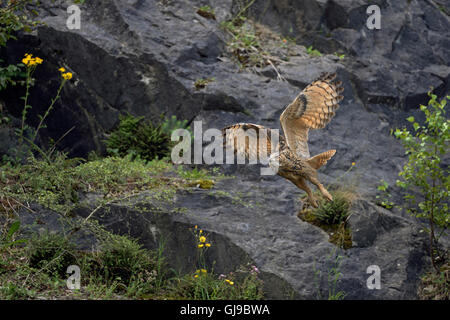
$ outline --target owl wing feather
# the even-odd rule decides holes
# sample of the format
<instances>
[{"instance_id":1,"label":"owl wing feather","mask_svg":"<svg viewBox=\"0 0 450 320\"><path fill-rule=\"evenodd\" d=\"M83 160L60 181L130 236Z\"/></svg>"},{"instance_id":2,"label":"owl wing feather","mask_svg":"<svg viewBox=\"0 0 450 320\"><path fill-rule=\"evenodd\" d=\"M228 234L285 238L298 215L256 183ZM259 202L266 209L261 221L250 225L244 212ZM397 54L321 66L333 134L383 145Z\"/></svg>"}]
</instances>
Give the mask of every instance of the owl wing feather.
<instances>
[{"instance_id":1,"label":"owl wing feather","mask_svg":"<svg viewBox=\"0 0 450 320\"><path fill-rule=\"evenodd\" d=\"M271 140L272 134L277 134L276 132L263 126L250 123L237 123L222 129L222 134L224 138L224 146L234 149L234 154L237 154L248 159L263 159L267 160L272 153L277 151L285 145L284 137L278 134L278 144L274 146L272 145Z\"/></svg>"},{"instance_id":2,"label":"owl wing feather","mask_svg":"<svg viewBox=\"0 0 450 320\"><path fill-rule=\"evenodd\" d=\"M332 82L336 77L336 73L331 74L324 74L305 88L283 112L280 117L280 120L289 148L295 151L298 156L309 159L310 155L308 145L308 135L309 129L318 129L323 128L330 122L339 106L339 102L343 99L342 93L344 89L341 82Z\"/></svg>"}]
</instances>

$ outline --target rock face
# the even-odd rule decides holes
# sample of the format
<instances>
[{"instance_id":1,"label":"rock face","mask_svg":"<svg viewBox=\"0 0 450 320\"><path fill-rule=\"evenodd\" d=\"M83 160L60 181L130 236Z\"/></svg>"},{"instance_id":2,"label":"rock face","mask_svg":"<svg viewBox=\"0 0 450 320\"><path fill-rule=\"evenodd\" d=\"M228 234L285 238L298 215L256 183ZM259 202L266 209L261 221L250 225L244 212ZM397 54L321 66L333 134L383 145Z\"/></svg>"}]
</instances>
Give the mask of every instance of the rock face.
<instances>
[{"instance_id":1,"label":"rock face","mask_svg":"<svg viewBox=\"0 0 450 320\"><path fill-rule=\"evenodd\" d=\"M278 81L276 72L270 66L254 72L240 70L226 53L226 34L220 27L220 22L230 18L242 8L242 2L227 0L194 1L110 0L88 1L82 7L81 30L68 30L66 25L68 1L44 1L39 9L40 19L46 24L31 35L23 35L0 53L7 63L17 63L25 52L33 52L47 62L36 71L37 84L32 90L30 124L35 124L47 107L59 84L57 68L63 66L75 74L74 82L64 88L61 99L48 119L48 127L41 135L57 139L75 125L75 129L63 140L63 148L75 156L85 156L91 150L102 150L103 135L116 124L118 114L125 111L157 120L161 114L176 115L179 119L202 120L204 128L220 128L236 122L246 121L280 129L278 118L284 107L310 82L324 72L337 72L345 88L345 97L334 119L325 129L311 132L309 141L312 154L333 148L338 150L334 158L321 170L320 179L328 183L352 183L364 199L355 204L350 222L353 234L354 247L346 251L341 268L343 277L337 289L346 291L348 299L415 299L418 279L426 264L425 240L416 223L399 212L394 214L372 204L379 180L383 179L392 185L405 159L402 147L389 133L391 128L406 125L404 119L412 114L419 119L418 104L427 104L427 92L432 85L439 96L450 92L450 22L448 1L396 0L373 1L381 7L381 30L367 30L366 0L255 1L248 9L249 16L269 28L296 40L298 44L311 45L326 54L321 57L310 57L302 46L295 46L297 53L276 68L287 81ZM164 220L150 209L146 217L129 218L134 206L115 207L103 223L117 227L117 231L139 237L151 249L153 231L170 235L173 265L183 267L175 258L186 256L184 228L198 223L214 234L218 246L223 246L214 256L219 269L228 270L249 258L268 275L268 283L278 283L273 277L284 279L298 298L317 298L315 271L323 272L322 282L333 263L328 257L335 247L327 241L327 233L297 218L299 189L278 177L261 177L256 166L223 165L224 172L237 176L234 180L225 180L209 191L198 190L177 196L175 205L187 208L187 214L167 214ZM368 290L366 268L377 264L381 268L382 290ZM21 110L14 87L0 94L10 113L19 118ZM213 192L218 189L235 195L237 185L249 207ZM215 10L216 21L196 14L196 6L208 4ZM194 88L194 82L201 78L215 78L206 88L199 91ZM273 285L273 297L284 297L281 288ZM337 51L346 55L343 60L333 54ZM347 174L352 162L357 165ZM393 191L394 201L400 196ZM1 130L2 137L10 134Z\"/></svg>"}]
</instances>

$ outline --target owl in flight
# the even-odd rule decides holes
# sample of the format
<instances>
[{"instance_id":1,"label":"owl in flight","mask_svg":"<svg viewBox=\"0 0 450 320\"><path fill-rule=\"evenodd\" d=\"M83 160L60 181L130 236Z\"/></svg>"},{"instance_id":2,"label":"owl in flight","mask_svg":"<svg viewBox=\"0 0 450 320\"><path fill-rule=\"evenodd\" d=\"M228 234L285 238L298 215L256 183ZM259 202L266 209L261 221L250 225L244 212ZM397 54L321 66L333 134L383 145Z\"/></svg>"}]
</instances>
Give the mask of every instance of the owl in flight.
<instances>
[{"instance_id":1,"label":"owl in flight","mask_svg":"<svg viewBox=\"0 0 450 320\"><path fill-rule=\"evenodd\" d=\"M335 155L336 150L330 150L311 157L308 146L308 129L322 129L330 122L339 106L339 102L343 99L342 93L344 89L341 82L332 82L336 77L336 73L331 74L323 74L304 89L285 109L279 118L285 137L280 135L278 145L272 147L270 138L265 139L266 143L250 143L250 137L259 142L260 135L264 135L271 130L262 126L249 123L238 123L222 129L222 134L224 138L224 145L228 148L233 148L235 152L244 157L260 157L267 154L269 166L275 170L277 174L290 181L307 193L310 204L317 208L318 203L307 184L307 181L315 185L326 199L332 202L332 196L318 180L317 170Z\"/></svg>"}]
</instances>

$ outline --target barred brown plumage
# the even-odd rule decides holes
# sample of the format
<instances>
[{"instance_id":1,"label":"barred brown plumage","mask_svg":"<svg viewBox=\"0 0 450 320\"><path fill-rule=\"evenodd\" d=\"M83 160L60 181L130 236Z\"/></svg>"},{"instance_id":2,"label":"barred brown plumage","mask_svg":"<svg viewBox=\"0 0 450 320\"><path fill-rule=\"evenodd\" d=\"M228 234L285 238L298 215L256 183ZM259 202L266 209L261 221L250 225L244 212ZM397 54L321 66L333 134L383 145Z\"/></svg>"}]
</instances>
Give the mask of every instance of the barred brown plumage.
<instances>
[{"instance_id":1,"label":"barred brown plumage","mask_svg":"<svg viewBox=\"0 0 450 320\"><path fill-rule=\"evenodd\" d=\"M280 117L280 121L285 137L278 135L278 143L272 146L270 138L274 132L263 126L250 123L238 123L222 129L222 133L225 138L224 145L233 148L235 153L250 159L268 160L271 167L274 160L278 160L277 174L289 180L308 194L309 201L313 206L317 206L317 202L305 181L315 184L324 197L331 201L332 197L317 178L317 170L335 155L336 150L330 150L310 158L308 143L308 133L310 129L322 129L330 122L339 106L339 102L343 99L342 93L344 89L341 81L333 82L336 77L336 73L331 74L325 73L310 84L286 107ZM261 138L268 137L265 143L259 143Z\"/></svg>"}]
</instances>

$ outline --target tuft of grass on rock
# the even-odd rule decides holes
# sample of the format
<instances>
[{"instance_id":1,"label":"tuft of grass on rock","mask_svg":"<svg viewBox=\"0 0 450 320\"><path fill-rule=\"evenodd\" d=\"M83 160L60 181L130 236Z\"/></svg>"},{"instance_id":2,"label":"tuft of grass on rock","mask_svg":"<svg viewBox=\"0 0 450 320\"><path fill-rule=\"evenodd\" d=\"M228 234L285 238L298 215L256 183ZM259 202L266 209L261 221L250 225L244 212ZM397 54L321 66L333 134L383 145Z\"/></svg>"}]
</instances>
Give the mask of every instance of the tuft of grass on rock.
<instances>
[{"instance_id":1,"label":"tuft of grass on rock","mask_svg":"<svg viewBox=\"0 0 450 320\"><path fill-rule=\"evenodd\" d=\"M151 269L155 264L152 258L144 248L134 240L121 236L114 236L109 240L104 242L101 247L100 258L102 262L102 271L105 277L105 278L113 280L119 279L128 284L133 276Z\"/></svg>"},{"instance_id":2,"label":"tuft of grass on rock","mask_svg":"<svg viewBox=\"0 0 450 320\"><path fill-rule=\"evenodd\" d=\"M67 238L59 234L55 234L47 232L37 235L33 235L31 239L30 239L26 248L26 253L30 267L41 271L49 275L54 276L65 277L66 273L67 267L75 263L76 259L75 248L74 244L70 242Z\"/></svg>"},{"instance_id":3,"label":"tuft of grass on rock","mask_svg":"<svg viewBox=\"0 0 450 320\"><path fill-rule=\"evenodd\" d=\"M196 90L198 90L206 88L208 84L216 80L214 79L216 78L199 78L194 82L194 86Z\"/></svg>"},{"instance_id":4,"label":"tuft of grass on rock","mask_svg":"<svg viewBox=\"0 0 450 320\"><path fill-rule=\"evenodd\" d=\"M201 16L207 19L211 19L216 20L215 12L214 11L210 6L206 5L204 5L197 9L196 13Z\"/></svg>"},{"instance_id":5,"label":"tuft of grass on rock","mask_svg":"<svg viewBox=\"0 0 450 320\"><path fill-rule=\"evenodd\" d=\"M330 192L333 197L333 201L330 202L317 193L315 197L319 199L319 208L305 208L298 213L299 218L318 227L319 227L329 234L329 241L341 248L347 249L352 247L352 238L351 231L346 223L348 219L350 207L356 196L352 191L344 190L332 190Z\"/></svg>"},{"instance_id":6,"label":"tuft of grass on rock","mask_svg":"<svg viewBox=\"0 0 450 320\"><path fill-rule=\"evenodd\" d=\"M331 225L340 224L344 222L347 218L349 214L350 203L343 193L339 192L335 192L333 195L333 201L330 202L322 198L319 201L319 206L314 212L315 219L324 224Z\"/></svg>"},{"instance_id":7,"label":"tuft of grass on rock","mask_svg":"<svg viewBox=\"0 0 450 320\"><path fill-rule=\"evenodd\" d=\"M129 114L119 116L119 126L109 134L106 140L104 140L107 150L110 155L123 157L130 154L134 157L138 157L144 160L149 161L163 158L169 155L171 148L171 143L170 136L165 132L163 130L161 125L155 125L151 122L143 117L135 117Z\"/></svg>"}]
</instances>

